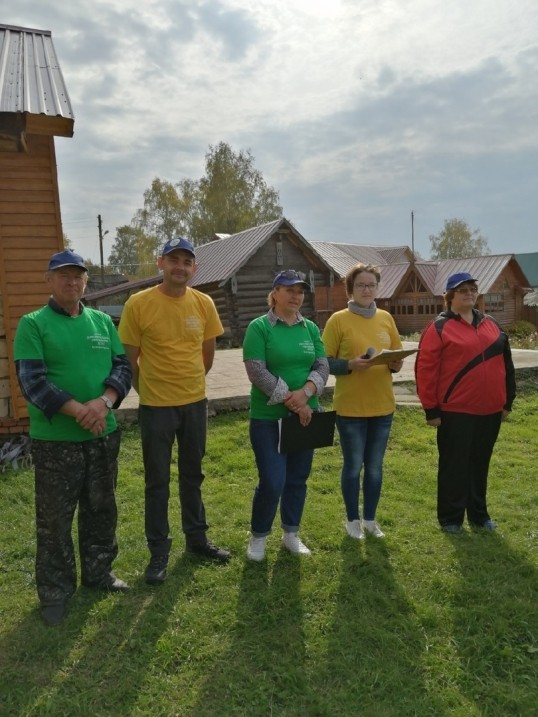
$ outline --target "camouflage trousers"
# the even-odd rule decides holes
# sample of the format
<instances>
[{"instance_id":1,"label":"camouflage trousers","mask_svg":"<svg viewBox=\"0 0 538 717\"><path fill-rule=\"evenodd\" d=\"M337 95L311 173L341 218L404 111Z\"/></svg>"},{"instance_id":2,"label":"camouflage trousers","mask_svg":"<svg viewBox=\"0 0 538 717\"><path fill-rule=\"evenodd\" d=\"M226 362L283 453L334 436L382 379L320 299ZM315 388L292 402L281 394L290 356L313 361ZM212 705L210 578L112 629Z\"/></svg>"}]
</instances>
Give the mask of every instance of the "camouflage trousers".
<instances>
[{"instance_id":1,"label":"camouflage trousers","mask_svg":"<svg viewBox=\"0 0 538 717\"><path fill-rule=\"evenodd\" d=\"M117 479L120 432L116 430L106 436L82 442L32 441L32 453L35 470L35 495L37 540L36 563L36 580L38 595L42 606L66 601L75 591L77 582L75 554L72 533L74 514L78 506L78 540L82 584L97 584L111 571L113 562L118 552L116 538L117 511L115 493Z\"/></svg>"}]
</instances>

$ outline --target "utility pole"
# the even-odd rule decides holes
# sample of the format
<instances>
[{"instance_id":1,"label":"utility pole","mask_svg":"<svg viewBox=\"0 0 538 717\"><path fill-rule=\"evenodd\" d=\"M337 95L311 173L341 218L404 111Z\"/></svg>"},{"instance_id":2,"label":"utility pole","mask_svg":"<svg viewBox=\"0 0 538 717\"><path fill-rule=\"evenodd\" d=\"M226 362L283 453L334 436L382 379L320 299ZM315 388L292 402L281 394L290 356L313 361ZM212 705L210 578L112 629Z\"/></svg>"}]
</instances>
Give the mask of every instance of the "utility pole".
<instances>
[{"instance_id":1,"label":"utility pole","mask_svg":"<svg viewBox=\"0 0 538 717\"><path fill-rule=\"evenodd\" d=\"M100 258L101 280L102 288L105 288L104 271L103 240L104 236L109 233L108 230L103 233L102 228L102 221L100 213L97 218L98 218L99 245L100 249Z\"/></svg>"},{"instance_id":2,"label":"utility pole","mask_svg":"<svg viewBox=\"0 0 538 717\"><path fill-rule=\"evenodd\" d=\"M414 242L414 212L412 209L411 214L411 236L412 250L413 258L415 257Z\"/></svg>"}]
</instances>

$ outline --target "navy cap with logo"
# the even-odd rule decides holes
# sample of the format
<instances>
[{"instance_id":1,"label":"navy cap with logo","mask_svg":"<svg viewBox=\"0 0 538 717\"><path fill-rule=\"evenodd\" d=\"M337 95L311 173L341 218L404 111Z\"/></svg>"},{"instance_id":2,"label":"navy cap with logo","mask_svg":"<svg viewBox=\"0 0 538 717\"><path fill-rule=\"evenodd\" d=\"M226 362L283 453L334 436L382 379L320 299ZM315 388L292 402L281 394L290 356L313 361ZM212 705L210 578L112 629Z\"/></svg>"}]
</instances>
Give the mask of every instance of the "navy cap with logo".
<instances>
[{"instance_id":1,"label":"navy cap with logo","mask_svg":"<svg viewBox=\"0 0 538 717\"><path fill-rule=\"evenodd\" d=\"M64 250L64 251L56 253L52 256L49 262L48 270L53 271L60 268L68 266L75 266L87 271L87 268L84 263L83 257L71 250Z\"/></svg>"},{"instance_id":2,"label":"navy cap with logo","mask_svg":"<svg viewBox=\"0 0 538 717\"><path fill-rule=\"evenodd\" d=\"M306 282L304 274L298 272L294 270L285 270L278 273L275 277L273 281L273 288L280 285L283 286L290 286L294 285L301 284L307 289L310 289L310 285Z\"/></svg>"},{"instance_id":3,"label":"navy cap with logo","mask_svg":"<svg viewBox=\"0 0 538 717\"><path fill-rule=\"evenodd\" d=\"M175 250L181 250L185 251L189 253L195 258L195 253L193 245L183 237L179 236L172 239L165 244L163 248L161 256L165 256L171 252Z\"/></svg>"},{"instance_id":4,"label":"navy cap with logo","mask_svg":"<svg viewBox=\"0 0 538 717\"><path fill-rule=\"evenodd\" d=\"M447 280L446 286L446 290L454 289L466 282L475 282L478 280L474 278L473 279L472 275L466 272L461 272L450 275Z\"/></svg>"}]
</instances>

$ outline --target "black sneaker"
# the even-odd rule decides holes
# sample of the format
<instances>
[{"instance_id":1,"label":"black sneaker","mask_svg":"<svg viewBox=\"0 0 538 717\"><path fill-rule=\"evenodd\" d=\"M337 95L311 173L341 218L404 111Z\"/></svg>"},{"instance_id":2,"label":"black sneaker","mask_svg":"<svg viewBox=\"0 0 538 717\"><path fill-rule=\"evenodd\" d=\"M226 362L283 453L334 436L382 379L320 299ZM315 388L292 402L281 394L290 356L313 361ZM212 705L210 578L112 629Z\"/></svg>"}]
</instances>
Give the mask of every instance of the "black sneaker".
<instances>
[{"instance_id":1,"label":"black sneaker","mask_svg":"<svg viewBox=\"0 0 538 717\"><path fill-rule=\"evenodd\" d=\"M187 552L202 556L208 559L223 563L227 563L231 557L231 552L227 550L220 548L208 541L208 542L199 544L187 545Z\"/></svg>"},{"instance_id":2,"label":"black sneaker","mask_svg":"<svg viewBox=\"0 0 538 717\"><path fill-rule=\"evenodd\" d=\"M145 577L146 583L153 585L160 584L165 581L167 575L168 555L156 555L151 557L150 561L145 571Z\"/></svg>"},{"instance_id":3,"label":"black sneaker","mask_svg":"<svg viewBox=\"0 0 538 717\"><path fill-rule=\"evenodd\" d=\"M64 603L56 603L58 604L46 605L41 606L41 615L44 623L48 626L56 626L63 621L67 614L67 605Z\"/></svg>"},{"instance_id":4,"label":"black sneaker","mask_svg":"<svg viewBox=\"0 0 538 717\"><path fill-rule=\"evenodd\" d=\"M92 589L109 591L110 592L126 592L130 590L129 585L121 579L117 578L113 572L111 572L99 581L95 582L83 582L84 587Z\"/></svg>"},{"instance_id":5,"label":"black sneaker","mask_svg":"<svg viewBox=\"0 0 538 717\"><path fill-rule=\"evenodd\" d=\"M444 532L452 534L457 534L462 532L463 530L462 526L459 524L443 524L445 525L441 525L441 530Z\"/></svg>"}]
</instances>

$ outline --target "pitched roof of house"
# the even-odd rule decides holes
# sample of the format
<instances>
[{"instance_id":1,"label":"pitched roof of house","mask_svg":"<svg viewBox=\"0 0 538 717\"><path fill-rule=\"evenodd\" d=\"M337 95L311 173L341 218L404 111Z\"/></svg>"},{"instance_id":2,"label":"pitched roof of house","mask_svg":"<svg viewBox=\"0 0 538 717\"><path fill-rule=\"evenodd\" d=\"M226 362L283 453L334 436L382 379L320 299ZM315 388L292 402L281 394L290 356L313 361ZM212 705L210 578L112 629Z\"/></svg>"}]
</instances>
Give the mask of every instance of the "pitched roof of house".
<instances>
[{"instance_id":1,"label":"pitched roof of house","mask_svg":"<svg viewBox=\"0 0 538 717\"><path fill-rule=\"evenodd\" d=\"M353 244L322 242L316 241L308 242L341 279L345 276L351 267L359 262L362 262L367 264L382 265L387 263L378 251L372 247Z\"/></svg>"},{"instance_id":2,"label":"pitched roof of house","mask_svg":"<svg viewBox=\"0 0 538 717\"><path fill-rule=\"evenodd\" d=\"M338 275L342 277L358 262L376 264L380 270L381 278L378 293L378 298L389 298L396 293L409 269L412 265L425 285L433 295L440 296L444 293L448 276L465 270L478 279L481 293L488 293L495 282L508 263L514 258L514 254L489 255L480 257L433 261L409 262L410 250L406 247L395 247L392 253L388 247L377 247L338 243L310 242Z\"/></svg>"},{"instance_id":3,"label":"pitched roof of house","mask_svg":"<svg viewBox=\"0 0 538 717\"><path fill-rule=\"evenodd\" d=\"M528 253L521 253L515 254L515 257L527 278L529 280L530 286L537 288L538 286L538 252L532 252Z\"/></svg>"},{"instance_id":4,"label":"pitched roof of house","mask_svg":"<svg viewBox=\"0 0 538 717\"><path fill-rule=\"evenodd\" d=\"M409 247L405 245L392 247L382 246L375 246L371 248L376 250L383 259L386 264L393 264L410 261L413 257L413 252Z\"/></svg>"},{"instance_id":5,"label":"pitched roof of house","mask_svg":"<svg viewBox=\"0 0 538 717\"><path fill-rule=\"evenodd\" d=\"M489 293L493 285L507 265L514 258L514 254L504 254L500 255L490 255L479 257L444 260L438 263L433 294L440 296L445 292L447 278L452 274L460 272L468 272L477 280L479 288L481 294Z\"/></svg>"},{"instance_id":6,"label":"pitched roof of house","mask_svg":"<svg viewBox=\"0 0 538 717\"><path fill-rule=\"evenodd\" d=\"M320 260L325 269L329 272L330 268L315 249L293 226L288 220L283 218L231 235L218 234L214 236L221 237L195 248L197 269L190 283L191 286L197 286L216 283L222 286L245 264L272 235L281 231L286 233L292 231L294 236L303 244L306 249L312 251Z\"/></svg>"},{"instance_id":7,"label":"pitched roof of house","mask_svg":"<svg viewBox=\"0 0 538 717\"><path fill-rule=\"evenodd\" d=\"M231 235L218 234L216 239L195 248L196 256L197 270L190 283L191 286L213 283L223 284L231 277L286 220L280 219Z\"/></svg>"},{"instance_id":8,"label":"pitched roof of house","mask_svg":"<svg viewBox=\"0 0 538 717\"><path fill-rule=\"evenodd\" d=\"M71 137L73 133L74 116L67 90L56 54L50 31L26 28L0 24L0 112L19 114L26 113L48 118L52 134Z\"/></svg>"}]
</instances>

